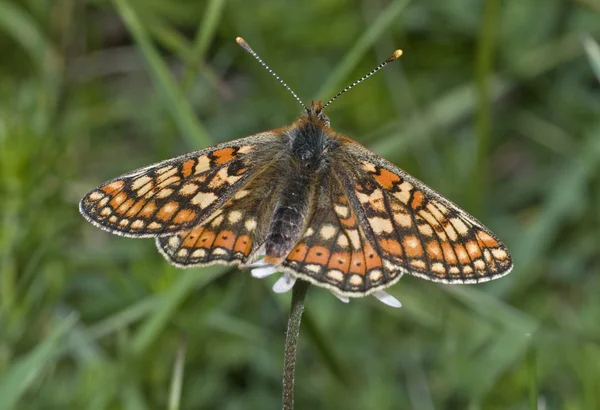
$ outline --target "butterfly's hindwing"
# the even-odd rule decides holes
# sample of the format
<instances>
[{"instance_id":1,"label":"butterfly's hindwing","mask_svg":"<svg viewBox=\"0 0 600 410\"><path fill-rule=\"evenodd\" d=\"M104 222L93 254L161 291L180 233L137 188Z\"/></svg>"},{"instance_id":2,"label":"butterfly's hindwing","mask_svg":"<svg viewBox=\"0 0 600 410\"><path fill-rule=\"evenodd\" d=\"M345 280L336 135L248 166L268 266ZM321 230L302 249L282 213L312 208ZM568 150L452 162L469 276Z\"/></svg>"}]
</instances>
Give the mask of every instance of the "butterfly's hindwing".
<instances>
[{"instance_id":1,"label":"butterfly's hindwing","mask_svg":"<svg viewBox=\"0 0 600 410\"><path fill-rule=\"evenodd\" d=\"M340 294L353 296L369 293L387 286L395 282L401 277L403 270L396 265L387 263L382 259L380 250L373 247L367 238L350 202L340 183L334 176L329 176L320 190L315 210L303 236L281 265L294 274L319 285L327 287Z\"/></svg>"},{"instance_id":2,"label":"butterfly's hindwing","mask_svg":"<svg viewBox=\"0 0 600 410\"><path fill-rule=\"evenodd\" d=\"M252 254L263 244L269 219L266 215L270 215L275 205L274 195L276 191L276 185L272 174L267 170L262 173L254 176L246 186L236 192L231 199L211 215L200 225L190 230L180 232L174 235L157 237L156 244L161 254L172 264L178 267L191 267L208 265L218 263L236 264L247 263Z\"/></svg>"},{"instance_id":3,"label":"butterfly's hindwing","mask_svg":"<svg viewBox=\"0 0 600 410\"><path fill-rule=\"evenodd\" d=\"M85 196L80 203L80 211L88 220L101 228L120 235L136 237L146 237L164 235L190 229L200 224L226 202L242 187L247 183L255 166L251 158L258 145L276 137L272 131L234 141L172 159L137 170L107 182Z\"/></svg>"}]
</instances>

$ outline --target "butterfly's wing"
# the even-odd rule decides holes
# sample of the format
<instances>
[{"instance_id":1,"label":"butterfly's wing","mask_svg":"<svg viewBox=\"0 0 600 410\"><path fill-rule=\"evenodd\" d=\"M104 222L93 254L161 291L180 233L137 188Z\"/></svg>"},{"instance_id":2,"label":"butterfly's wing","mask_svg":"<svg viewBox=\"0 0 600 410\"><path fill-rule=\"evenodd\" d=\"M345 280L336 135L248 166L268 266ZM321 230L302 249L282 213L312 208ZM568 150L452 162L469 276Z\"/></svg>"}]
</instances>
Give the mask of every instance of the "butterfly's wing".
<instances>
[{"instance_id":1,"label":"butterfly's wing","mask_svg":"<svg viewBox=\"0 0 600 410\"><path fill-rule=\"evenodd\" d=\"M280 265L282 269L319 286L325 287L341 295L350 296L362 296L391 285L399 279L404 271L402 267L383 258L379 249L370 242L353 206L340 181L334 174L329 174L320 185L311 219L303 236Z\"/></svg>"},{"instance_id":2,"label":"butterfly's wing","mask_svg":"<svg viewBox=\"0 0 600 410\"><path fill-rule=\"evenodd\" d=\"M370 241L380 248L382 256L412 275L443 283L477 283L491 280L509 273L512 268L512 260L506 247L491 231L462 209L407 173L353 141L345 139L344 151L355 167L337 167L335 171L341 181L359 218L363 222Z\"/></svg>"},{"instance_id":3,"label":"butterfly's wing","mask_svg":"<svg viewBox=\"0 0 600 410\"><path fill-rule=\"evenodd\" d=\"M353 141L343 138L339 150L330 162L332 171L321 188L314 212L304 236L281 264L282 268L299 277L347 296L363 296L392 285L405 273L442 283L478 283L501 277L512 270L512 262L507 249L486 227L457 206L400 169Z\"/></svg>"},{"instance_id":4,"label":"butterfly's wing","mask_svg":"<svg viewBox=\"0 0 600 410\"><path fill-rule=\"evenodd\" d=\"M171 234L191 229L200 224L231 199L249 180L261 166L255 155L265 151L264 147L273 146L279 139L278 129L229 142L181 156L139 169L109 181L90 192L80 201L80 212L90 222L103 229L119 235L134 237L150 237Z\"/></svg>"},{"instance_id":5,"label":"butterfly's wing","mask_svg":"<svg viewBox=\"0 0 600 410\"><path fill-rule=\"evenodd\" d=\"M161 254L172 264L181 268L204 266L217 263L226 264L237 264L246 263L262 245L275 203L275 196L277 185L277 180L273 169L267 169L257 175L245 186L234 194L232 198L211 215L203 221L201 225L174 235L156 237L156 244Z\"/></svg>"}]
</instances>

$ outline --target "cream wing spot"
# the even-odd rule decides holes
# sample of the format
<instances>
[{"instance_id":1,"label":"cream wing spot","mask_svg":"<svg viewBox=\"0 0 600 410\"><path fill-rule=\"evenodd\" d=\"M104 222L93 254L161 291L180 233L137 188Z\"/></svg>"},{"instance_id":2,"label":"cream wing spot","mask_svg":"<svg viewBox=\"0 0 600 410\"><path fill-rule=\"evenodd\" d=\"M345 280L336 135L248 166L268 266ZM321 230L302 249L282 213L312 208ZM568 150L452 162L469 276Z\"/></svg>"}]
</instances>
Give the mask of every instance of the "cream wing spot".
<instances>
[{"instance_id":1,"label":"cream wing spot","mask_svg":"<svg viewBox=\"0 0 600 410\"><path fill-rule=\"evenodd\" d=\"M173 193L173 189L168 188L164 188L162 189L156 193L156 197L159 198L166 198L172 195Z\"/></svg>"},{"instance_id":2,"label":"cream wing spot","mask_svg":"<svg viewBox=\"0 0 600 410\"><path fill-rule=\"evenodd\" d=\"M218 198L214 193L210 192L199 192L191 199L191 203L195 205L199 205L202 209L206 208L216 201Z\"/></svg>"},{"instance_id":3,"label":"cream wing spot","mask_svg":"<svg viewBox=\"0 0 600 410\"><path fill-rule=\"evenodd\" d=\"M162 176L158 178L160 180L157 186L157 188L161 188L166 187L180 181L180 178L177 176L170 176L169 178L163 179L162 180Z\"/></svg>"},{"instance_id":4,"label":"cream wing spot","mask_svg":"<svg viewBox=\"0 0 600 410\"><path fill-rule=\"evenodd\" d=\"M103 189L102 187L102 189L109 192L113 192L122 189L125 184L124 181L120 180L107 184Z\"/></svg>"},{"instance_id":5,"label":"cream wing spot","mask_svg":"<svg viewBox=\"0 0 600 410\"><path fill-rule=\"evenodd\" d=\"M327 277L336 282L342 282L344 278L344 273L338 270L329 270L327 273Z\"/></svg>"},{"instance_id":6,"label":"cream wing spot","mask_svg":"<svg viewBox=\"0 0 600 410\"><path fill-rule=\"evenodd\" d=\"M443 223L446 219L445 217L438 209L434 204L430 202L426 206L426 207L433 216L439 221Z\"/></svg>"},{"instance_id":7,"label":"cream wing spot","mask_svg":"<svg viewBox=\"0 0 600 410\"><path fill-rule=\"evenodd\" d=\"M348 247L349 244L347 236L344 234L340 234L337 239L337 245L344 249Z\"/></svg>"},{"instance_id":8,"label":"cream wing spot","mask_svg":"<svg viewBox=\"0 0 600 410\"><path fill-rule=\"evenodd\" d=\"M412 225L412 220L411 216L405 213L396 213L392 216L394 217L394 221L400 226L405 227L411 227Z\"/></svg>"},{"instance_id":9,"label":"cream wing spot","mask_svg":"<svg viewBox=\"0 0 600 410\"><path fill-rule=\"evenodd\" d=\"M249 218L245 223L245 228L250 232L254 231L257 225L256 219L254 218Z\"/></svg>"},{"instance_id":10,"label":"cream wing spot","mask_svg":"<svg viewBox=\"0 0 600 410\"><path fill-rule=\"evenodd\" d=\"M170 170L172 170L174 169L173 166L169 165L164 167L163 167L157 170L156 173L159 175L161 175L165 173Z\"/></svg>"},{"instance_id":11,"label":"cream wing spot","mask_svg":"<svg viewBox=\"0 0 600 410\"><path fill-rule=\"evenodd\" d=\"M143 176L136 178L132 183L132 189L137 191L138 190L151 181L152 181L152 178L148 176Z\"/></svg>"},{"instance_id":12,"label":"cream wing spot","mask_svg":"<svg viewBox=\"0 0 600 410\"><path fill-rule=\"evenodd\" d=\"M240 146L238 149L238 153L241 154L246 154L250 152L254 149L254 147L250 145L246 145L244 146Z\"/></svg>"},{"instance_id":13,"label":"cream wing spot","mask_svg":"<svg viewBox=\"0 0 600 410\"><path fill-rule=\"evenodd\" d=\"M336 205L335 204L334 209L336 213L340 218L345 219L349 217L349 208L346 206L340 205Z\"/></svg>"},{"instance_id":14,"label":"cream wing spot","mask_svg":"<svg viewBox=\"0 0 600 410\"><path fill-rule=\"evenodd\" d=\"M451 241L456 241L458 238L458 236L456 232L451 224L446 224L443 228Z\"/></svg>"},{"instance_id":15,"label":"cream wing spot","mask_svg":"<svg viewBox=\"0 0 600 410\"><path fill-rule=\"evenodd\" d=\"M362 161L361 164L362 164L361 167L366 171L370 173L375 173L377 172L377 168L376 167L373 163L366 161Z\"/></svg>"},{"instance_id":16,"label":"cream wing spot","mask_svg":"<svg viewBox=\"0 0 600 410\"><path fill-rule=\"evenodd\" d=\"M97 207L101 207L106 205L108 203L109 199L109 197L107 196L105 197L98 202Z\"/></svg>"},{"instance_id":17,"label":"cream wing spot","mask_svg":"<svg viewBox=\"0 0 600 410\"><path fill-rule=\"evenodd\" d=\"M352 275L349 280L351 285L355 286L359 286L363 284L363 279L361 276L354 274L356 275Z\"/></svg>"},{"instance_id":18,"label":"cream wing spot","mask_svg":"<svg viewBox=\"0 0 600 410\"><path fill-rule=\"evenodd\" d=\"M153 221L148 225L148 229L154 230L162 228L163 225L159 223Z\"/></svg>"},{"instance_id":19,"label":"cream wing spot","mask_svg":"<svg viewBox=\"0 0 600 410\"><path fill-rule=\"evenodd\" d=\"M189 196L197 192L199 186L193 183L188 183L183 185L179 191L179 194L183 196Z\"/></svg>"},{"instance_id":20,"label":"cream wing spot","mask_svg":"<svg viewBox=\"0 0 600 410\"><path fill-rule=\"evenodd\" d=\"M437 201L434 201L434 203L439 210L445 215L446 215L450 212L448 208L446 206L441 203Z\"/></svg>"},{"instance_id":21,"label":"cream wing spot","mask_svg":"<svg viewBox=\"0 0 600 410\"><path fill-rule=\"evenodd\" d=\"M173 176L179 171L176 167L171 166L163 172L158 171L159 175L156 180L160 183L161 183L169 179Z\"/></svg>"},{"instance_id":22,"label":"cream wing spot","mask_svg":"<svg viewBox=\"0 0 600 410\"><path fill-rule=\"evenodd\" d=\"M378 270L372 270L369 274L369 279L374 282L375 282L379 281L382 277L383 275L381 271L377 269Z\"/></svg>"},{"instance_id":23,"label":"cream wing spot","mask_svg":"<svg viewBox=\"0 0 600 410\"><path fill-rule=\"evenodd\" d=\"M240 190L234 195L234 199L240 199L248 195L251 192L248 190Z\"/></svg>"},{"instance_id":24,"label":"cream wing spot","mask_svg":"<svg viewBox=\"0 0 600 410\"><path fill-rule=\"evenodd\" d=\"M336 228L333 225L327 224L320 229L320 235L324 240L328 240L332 238L336 233L337 232Z\"/></svg>"},{"instance_id":25,"label":"cream wing spot","mask_svg":"<svg viewBox=\"0 0 600 410\"><path fill-rule=\"evenodd\" d=\"M493 249L491 250L493 257L501 261L506 259L508 255L507 254L503 249Z\"/></svg>"},{"instance_id":26,"label":"cream wing spot","mask_svg":"<svg viewBox=\"0 0 600 410\"><path fill-rule=\"evenodd\" d=\"M141 197L146 195L147 194L154 188L154 184L153 182L149 182L143 186L137 191L137 195Z\"/></svg>"},{"instance_id":27,"label":"cream wing spot","mask_svg":"<svg viewBox=\"0 0 600 410\"><path fill-rule=\"evenodd\" d=\"M361 248L361 243L358 231L355 229L351 229L353 230L347 230L346 233L350 239L352 246L355 250L357 250Z\"/></svg>"},{"instance_id":28,"label":"cream wing spot","mask_svg":"<svg viewBox=\"0 0 600 410\"><path fill-rule=\"evenodd\" d=\"M370 218L367 218L373 230L376 234L387 233L391 233L394 229L392 223L388 219L379 217L374 217Z\"/></svg>"},{"instance_id":29,"label":"cream wing spot","mask_svg":"<svg viewBox=\"0 0 600 410\"><path fill-rule=\"evenodd\" d=\"M192 254L191 256L194 258L203 258L206 254L206 253L205 249L196 249Z\"/></svg>"},{"instance_id":30,"label":"cream wing spot","mask_svg":"<svg viewBox=\"0 0 600 410\"><path fill-rule=\"evenodd\" d=\"M95 191L91 193L90 193L88 197L90 201L96 201L101 199L106 195L99 191Z\"/></svg>"},{"instance_id":31,"label":"cream wing spot","mask_svg":"<svg viewBox=\"0 0 600 410\"><path fill-rule=\"evenodd\" d=\"M434 273L441 274L445 274L446 272L446 271L443 264L438 262L432 264L431 269Z\"/></svg>"},{"instance_id":32,"label":"cream wing spot","mask_svg":"<svg viewBox=\"0 0 600 410\"><path fill-rule=\"evenodd\" d=\"M214 218L215 219L211 222L211 226L215 227L219 226L222 222L224 218L223 215L218 215L218 216Z\"/></svg>"},{"instance_id":33,"label":"cream wing spot","mask_svg":"<svg viewBox=\"0 0 600 410\"><path fill-rule=\"evenodd\" d=\"M305 269L313 273L320 273L322 268L322 266L317 264L307 264L306 266L305 264Z\"/></svg>"},{"instance_id":34,"label":"cream wing spot","mask_svg":"<svg viewBox=\"0 0 600 410\"><path fill-rule=\"evenodd\" d=\"M242 213L239 211L233 211L229 213L228 217L228 221L233 224L237 223L238 222L242 219Z\"/></svg>"},{"instance_id":35,"label":"cream wing spot","mask_svg":"<svg viewBox=\"0 0 600 410\"><path fill-rule=\"evenodd\" d=\"M208 156L206 155L202 155L204 156L199 157L195 169L195 174L199 174L206 171L210 168L210 160Z\"/></svg>"},{"instance_id":36,"label":"cream wing spot","mask_svg":"<svg viewBox=\"0 0 600 410\"><path fill-rule=\"evenodd\" d=\"M420 233L423 235L428 236L432 236L433 234L433 230L430 225L426 224L418 224L418 228Z\"/></svg>"},{"instance_id":37,"label":"cream wing spot","mask_svg":"<svg viewBox=\"0 0 600 410\"><path fill-rule=\"evenodd\" d=\"M399 190L400 191L393 193L394 197L404 204L408 204L411 194L413 187L411 184L406 181L404 181L398 186Z\"/></svg>"},{"instance_id":38,"label":"cream wing spot","mask_svg":"<svg viewBox=\"0 0 600 410\"><path fill-rule=\"evenodd\" d=\"M134 229L140 229L144 227L144 221L140 219L138 219L131 223L131 228Z\"/></svg>"},{"instance_id":39,"label":"cream wing spot","mask_svg":"<svg viewBox=\"0 0 600 410\"><path fill-rule=\"evenodd\" d=\"M454 227L462 237L468 234L469 230L467 226L463 221L462 219L457 218L453 218L450 220Z\"/></svg>"}]
</instances>

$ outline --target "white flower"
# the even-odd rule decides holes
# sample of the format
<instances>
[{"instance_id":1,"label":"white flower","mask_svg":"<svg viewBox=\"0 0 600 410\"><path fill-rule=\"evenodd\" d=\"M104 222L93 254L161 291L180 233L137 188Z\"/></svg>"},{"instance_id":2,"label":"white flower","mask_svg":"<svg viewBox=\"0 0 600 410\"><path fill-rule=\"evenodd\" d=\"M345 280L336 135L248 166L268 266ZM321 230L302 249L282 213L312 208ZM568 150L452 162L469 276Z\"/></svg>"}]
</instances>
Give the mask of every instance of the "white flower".
<instances>
[{"instance_id":1,"label":"white flower","mask_svg":"<svg viewBox=\"0 0 600 410\"><path fill-rule=\"evenodd\" d=\"M247 268L251 268L251 275L256 278L265 278L279 271L272 265L267 263L262 259L252 264L244 266ZM277 280L273 286L273 291L277 293L285 293L292 289L296 281L296 277L293 276L286 272L282 277ZM400 302L394 297L388 293L382 290L377 290L372 295L385 304L394 307L398 308L402 306ZM349 303L349 298L331 290L331 293L344 303Z\"/></svg>"}]
</instances>

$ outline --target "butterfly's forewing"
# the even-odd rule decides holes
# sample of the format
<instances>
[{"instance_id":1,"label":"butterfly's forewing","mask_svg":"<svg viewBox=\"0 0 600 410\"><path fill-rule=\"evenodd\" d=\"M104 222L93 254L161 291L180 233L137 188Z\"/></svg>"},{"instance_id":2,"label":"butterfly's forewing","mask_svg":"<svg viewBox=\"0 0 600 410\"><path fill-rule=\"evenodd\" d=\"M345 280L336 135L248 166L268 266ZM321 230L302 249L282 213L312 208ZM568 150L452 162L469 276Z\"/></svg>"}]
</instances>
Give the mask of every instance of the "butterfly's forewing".
<instances>
[{"instance_id":1,"label":"butterfly's forewing","mask_svg":"<svg viewBox=\"0 0 600 410\"><path fill-rule=\"evenodd\" d=\"M270 131L191 153L137 170L107 182L86 195L80 203L80 211L87 220L101 228L120 235L135 237L148 237L168 234L190 229L200 224L231 198L242 187L246 184L257 165L252 159L254 153L262 146L277 138L277 132Z\"/></svg>"},{"instance_id":2,"label":"butterfly's forewing","mask_svg":"<svg viewBox=\"0 0 600 410\"><path fill-rule=\"evenodd\" d=\"M341 179L352 204L372 242L381 252L382 257L412 274L430 280L446 283L474 283L487 281L508 274L512 268L512 260L504 244L485 226L457 206L400 169L353 141L346 139L345 152L352 158L353 168L336 167L335 171Z\"/></svg>"}]
</instances>

